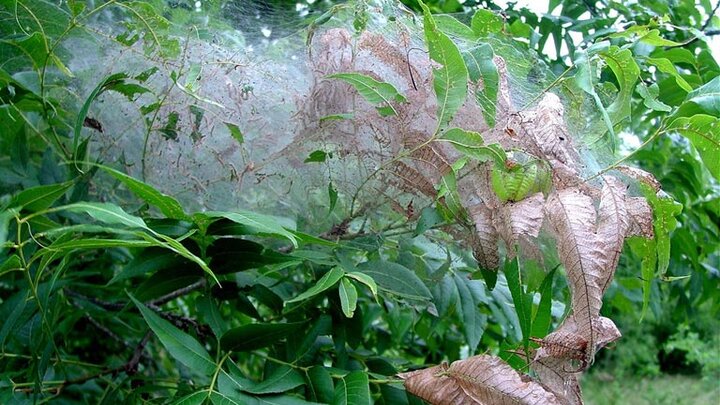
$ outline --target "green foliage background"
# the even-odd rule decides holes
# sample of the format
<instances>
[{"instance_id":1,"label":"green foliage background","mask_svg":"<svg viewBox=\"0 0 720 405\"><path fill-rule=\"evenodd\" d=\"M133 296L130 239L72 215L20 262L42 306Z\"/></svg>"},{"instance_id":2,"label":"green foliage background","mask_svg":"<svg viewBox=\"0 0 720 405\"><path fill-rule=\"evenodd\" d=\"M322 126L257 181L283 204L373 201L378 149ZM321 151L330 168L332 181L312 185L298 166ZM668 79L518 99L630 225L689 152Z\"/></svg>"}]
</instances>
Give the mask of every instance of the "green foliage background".
<instances>
[{"instance_id":1,"label":"green foliage background","mask_svg":"<svg viewBox=\"0 0 720 405\"><path fill-rule=\"evenodd\" d=\"M417 366L453 360L485 350L501 353L513 364L523 368L522 359L504 352L527 343L524 311L532 314L533 331L542 337L551 323L561 318L567 294L561 278L529 263L523 270L525 286L500 274L493 289L469 253L451 244L451 236L432 230L443 223L442 213L430 208L418 221L343 240L329 240L287 228L281 219L246 211L189 213L179 202L144 183L95 161L88 151L87 117L97 96L110 90L132 98L145 91L144 78L123 73L106 78L85 100L64 90L72 76L65 41L96 35L86 23L107 11L127 20L127 31L109 39L128 47L145 34L144 51L161 58L181 52L175 25L200 20L189 1L106 2L71 0L65 2L0 0L0 320L0 403L50 402L71 403L276 403L420 403L405 393L394 374ZM655 224L658 238L651 242L634 241L626 250L602 311L617 322L625 337L616 350L603 351L597 360L599 371L616 377L681 372L718 381L720 245L720 68L706 41L720 30L717 6L708 1L644 2L632 5L611 1L550 0L550 13L540 16L524 8L501 9L492 2L477 2L500 17L506 39L519 40L548 64L557 76L552 86L564 92L586 92L597 100L611 134L604 147L615 149L617 163L630 162L654 174L671 197L684 206L676 224ZM268 19L282 18L288 30L297 30L332 8L329 2L307 4L309 15L294 21L295 2L263 2ZM224 14L236 1L206 2L207 31L215 24L243 24ZM122 204L100 200L95 181L101 176L134 196ZM476 3L431 0L429 7L438 13L472 13ZM636 138L641 146L635 149L622 144L621 132ZM665 214L677 209L667 200L658 200L656 210ZM543 52L548 45L556 50L552 59ZM520 302L526 291L538 299ZM626 65L611 63L625 55ZM570 33L583 37L579 47ZM437 242L447 242L448 250L440 249Z\"/></svg>"}]
</instances>

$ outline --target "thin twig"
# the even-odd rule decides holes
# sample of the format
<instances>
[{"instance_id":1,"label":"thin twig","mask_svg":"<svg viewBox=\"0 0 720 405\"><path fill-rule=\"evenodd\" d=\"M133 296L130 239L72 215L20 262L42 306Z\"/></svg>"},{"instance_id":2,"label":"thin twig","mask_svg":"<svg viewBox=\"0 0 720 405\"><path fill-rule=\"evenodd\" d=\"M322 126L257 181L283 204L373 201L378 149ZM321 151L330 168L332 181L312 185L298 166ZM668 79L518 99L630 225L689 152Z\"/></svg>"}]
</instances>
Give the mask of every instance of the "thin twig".
<instances>
[{"instance_id":1,"label":"thin twig","mask_svg":"<svg viewBox=\"0 0 720 405\"><path fill-rule=\"evenodd\" d=\"M185 287L179 289L160 297L150 301L149 304L153 305L160 306L182 296L189 294L189 293L202 288L206 285L206 279L202 278L196 282Z\"/></svg>"}]
</instances>

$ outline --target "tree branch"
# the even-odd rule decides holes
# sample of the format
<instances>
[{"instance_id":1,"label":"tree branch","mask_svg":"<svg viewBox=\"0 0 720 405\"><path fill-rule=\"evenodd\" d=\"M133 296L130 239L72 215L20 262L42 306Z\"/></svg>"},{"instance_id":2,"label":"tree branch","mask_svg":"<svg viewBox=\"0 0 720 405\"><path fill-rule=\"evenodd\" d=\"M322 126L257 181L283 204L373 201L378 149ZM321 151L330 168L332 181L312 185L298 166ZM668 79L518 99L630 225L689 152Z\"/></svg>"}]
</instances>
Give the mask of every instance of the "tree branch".
<instances>
[{"instance_id":1,"label":"tree branch","mask_svg":"<svg viewBox=\"0 0 720 405\"><path fill-rule=\"evenodd\" d=\"M145 348L153 332L148 331L135 348L133 354L127 362L119 366L111 368L107 368L98 372L84 376L59 382L57 386L51 388L51 390L56 390L58 394L63 389L68 386L82 384L88 381L107 375L115 375L121 372L124 372L129 375L132 375L136 373ZM18 389L16 388L25 384L16 384L13 389L24 392L34 392L34 388L28 388Z\"/></svg>"}]
</instances>

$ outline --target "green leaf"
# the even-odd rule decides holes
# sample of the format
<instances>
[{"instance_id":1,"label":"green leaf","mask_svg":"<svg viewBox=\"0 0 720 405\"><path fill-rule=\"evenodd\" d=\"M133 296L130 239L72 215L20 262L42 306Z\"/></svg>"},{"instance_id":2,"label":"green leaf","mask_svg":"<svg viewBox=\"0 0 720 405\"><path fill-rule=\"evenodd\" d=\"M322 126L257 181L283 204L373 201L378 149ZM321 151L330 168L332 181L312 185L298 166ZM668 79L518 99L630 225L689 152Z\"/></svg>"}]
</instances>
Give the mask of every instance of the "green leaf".
<instances>
[{"instance_id":1,"label":"green leaf","mask_svg":"<svg viewBox=\"0 0 720 405\"><path fill-rule=\"evenodd\" d=\"M416 300L429 300L432 296L429 290L416 274L407 268L399 264L380 260L361 263L358 267L359 271L369 276L376 282L380 289L400 297Z\"/></svg>"},{"instance_id":2,"label":"green leaf","mask_svg":"<svg viewBox=\"0 0 720 405\"><path fill-rule=\"evenodd\" d=\"M209 395L210 401L213 405L245 405L250 403L238 395L228 396L221 393L217 391L211 390L213 391L209 391Z\"/></svg>"},{"instance_id":3,"label":"green leaf","mask_svg":"<svg viewBox=\"0 0 720 405\"><path fill-rule=\"evenodd\" d=\"M149 229L143 219L126 213L123 209L116 205L109 203L81 202L58 207L57 210L85 213L89 215L96 220L111 225L124 225L133 228Z\"/></svg>"},{"instance_id":4,"label":"green leaf","mask_svg":"<svg viewBox=\"0 0 720 405\"><path fill-rule=\"evenodd\" d=\"M96 165L124 184L132 192L147 203L156 207L168 218L179 219L185 219L188 217L180 204L176 199L160 192L151 186L125 174L109 167L101 165Z\"/></svg>"},{"instance_id":5,"label":"green leaf","mask_svg":"<svg viewBox=\"0 0 720 405\"><path fill-rule=\"evenodd\" d=\"M472 131L468 131L458 128L451 128L444 133L442 137L437 141L445 141L450 143L459 151L467 156L482 162L493 161L498 165L504 165L507 158L505 151L498 145L494 144L485 146L483 138L479 133Z\"/></svg>"},{"instance_id":6,"label":"green leaf","mask_svg":"<svg viewBox=\"0 0 720 405\"><path fill-rule=\"evenodd\" d=\"M62 73L68 76L74 77L72 73L54 52L54 47L49 46L47 36L42 32L33 32L32 34L21 37L17 39L6 39L7 37L0 39L0 43L4 43L18 48L28 57L37 71L43 71L48 62L52 62ZM56 15L50 18L58 18ZM64 17L63 13L58 16ZM41 29L44 27L37 27Z\"/></svg>"},{"instance_id":7,"label":"green leaf","mask_svg":"<svg viewBox=\"0 0 720 405\"><path fill-rule=\"evenodd\" d=\"M413 235L417 236L422 234L435 226L444 222L442 217L435 207L425 207L421 212Z\"/></svg>"},{"instance_id":8,"label":"green leaf","mask_svg":"<svg viewBox=\"0 0 720 405\"><path fill-rule=\"evenodd\" d=\"M184 260L174 252L170 252L164 249L155 248L151 248L142 251L118 272L115 275L107 284L110 285L123 280L144 275L152 271L157 271L180 266L183 264Z\"/></svg>"},{"instance_id":9,"label":"green leaf","mask_svg":"<svg viewBox=\"0 0 720 405\"><path fill-rule=\"evenodd\" d=\"M659 93L659 88L657 84L653 83L652 85L648 86L641 81L638 84L637 88L638 92L643 99L643 104L647 107L655 111L670 112L673 108L657 99Z\"/></svg>"},{"instance_id":10,"label":"green leaf","mask_svg":"<svg viewBox=\"0 0 720 405\"><path fill-rule=\"evenodd\" d=\"M144 50L147 55L157 52L162 58L175 58L180 54L181 50L179 40L173 36L169 34L171 25L169 21L160 14L151 3L137 1L116 3L129 11L130 18L125 23L128 33L142 33L143 45ZM127 41L129 46L135 43L141 36L135 35L131 41Z\"/></svg>"},{"instance_id":11,"label":"green leaf","mask_svg":"<svg viewBox=\"0 0 720 405\"><path fill-rule=\"evenodd\" d=\"M497 34L502 32L505 24L502 18L489 10L483 9L478 9L473 16L471 22L472 29L478 36L486 36L489 34Z\"/></svg>"},{"instance_id":12,"label":"green leaf","mask_svg":"<svg viewBox=\"0 0 720 405\"><path fill-rule=\"evenodd\" d=\"M101 239L87 238L61 242L58 242L51 244L53 251L47 250L42 250L35 254L49 254L54 251L63 250L86 249L95 249L121 247L130 248L140 248L144 247L157 246L157 244L149 241L118 239Z\"/></svg>"},{"instance_id":13,"label":"green leaf","mask_svg":"<svg viewBox=\"0 0 720 405\"><path fill-rule=\"evenodd\" d=\"M352 113L343 113L341 114L333 114L321 117L319 120L320 124L321 123L328 121L350 120L354 118L354 114Z\"/></svg>"},{"instance_id":14,"label":"green leaf","mask_svg":"<svg viewBox=\"0 0 720 405\"><path fill-rule=\"evenodd\" d=\"M253 394L266 394L281 393L296 388L305 384L303 377L295 370L288 366L280 365L264 380L252 386L246 386L241 389L244 391Z\"/></svg>"},{"instance_id":15,"label":"green leaf","mask_svg":"<svg viewBox=\"0 0 720 405\"><path fill-rule=\"evenodd\" d=\"M210 327L215 335L219 339L228 329L228 325L222 317L219 307L213 299L207 296L200 296L196 302L198 312L202 318Z\"/></svg>"},{"instance_id":16,"label":"green leaf","mask_svg":"<svg viewBox=\"0 0 720 405\"><path fill-rule=\"evenodd\" d=\"M595 84L593 79L595 76L595 70L591 62L590 56L586 50L576 52L574 63L577 67L577 71L574 77L575 84L592 97L602 117L609 134L611 149L615 150L616 136L613 127L614 124L607 110L595 89Z\"/></svg>"},{"instance_id":17,"label":"green leaf","mask_svg":"<svg viewBox=\"0 0 720 405\"><path fill-rule=\"evenodd\" d=\"M336 189L333 186L332 182L331 181L329 184L328 182L328 194L330 206L329 207L329 213L332 213L337 203L338 197L338 193Z\"/></svg>"},{"instance_id":18,"label":"green leaf","mask_svg":"<svg viewBox=\"0 0 720 405\"><path fill-rule=\"evenodd\" d=\"M720 180L720 118L702 114L698 114L691 117L682 117L672 121L666 131L677 132L688 139L699 153L703 162L715 179Z\"/></svg>"},{"instance_id":19,"label":"green leaf","mask_svg":"<svg viewBox=\"0 0 720 405\"><path fill-rule=\"evenodd\" d=\"M532 161L524 165L519 164L507 170L504 165L494 167L491 174L491 184L493 190L502 202L512 201L517 202L532 194L539 192L547 193L551 185L551 174L549 169L544 165L537 161Z\"/></svg>"},{"instance_id":20,"label":"green leaf","mask_svg":"<svg viewBox=\"0 0 720 405\"><path fill-rule=\"evenodd\" d=\"M306 300L319 294L331 288L344 276L345 272L339 267L334 267L322 276L315 285L296 297L285 302L286 305L289 304Z\"/></svg>"},{"instance_id":21,"label":"green leaf","mask_svg":"<svg viewBox=\"0 0 720 405\"><path fill-rule=\"evenodd\" d=\"M552 318L551 314L553 293L553 281L557 268L555 268L546 275L541 285L539 290L541 297L539 304L532 323L532 330L530 336L538 338L544 338L549 333L552 322Z\"/></svg>"},{"instance_id":22,"label":"green leaf","mask_svg":"<svg viewBox=\"0 0 720 405\"><path fill-rule=\"evenodd\" d=\"M324 162L326 161L328 154L325 152L321 150L316 150L312 152L311 152L309 156L304 160L304 163L319 162L319 163Z\"/></svg>"},{"instance_id":23,"label":"green leaf","mask_svg":"<svg viewBox=\"0 0 720 405\"><path fill-rule=\"evenodd\" d=\"M239 224L248 226L262 233L284 237L290 240L295 247L297 247L297 240L294 235L282 226L275 217L259 214L253 212L241 210L237 210L233 212L209 211L199 215L211 218L224 218Z\"/></svg>"},{"instance_id":24,"label":"green leaf","mask_svg":"<svg viewBox=\"0 0 720 405\"><path fill-rule=\"evenodd\" d=\"M154 236L142 233L139 235L143 238L154 243L154 245L168 249L186 258L195 263L217 283L219 284L219 281L211 269L210 269L205 261L191 252L183 245L179 241L195 232L193 230L183 237L178 238L177 240L165 235L154 232Z\"/></svg>"},{"instance_id":25,"label":"green leaf","mask_svg":"<svg viewBox=\"0 0 720 405\"><path fill-rule=\"evenodd\" d=\"M1 262L0 265L0 276L15 271L21 271L24 269L21 261L18 255L13 255Z\"/></svg>"},{"instance_id":26,"label":"green leaf","mask_svg":"<svg viewBox=\"0 0 720 405\"><path fill-rule=\"evenodd\" d=\"M632 52L628 49L622 49L616 46L610 46L607 50L599 53L613 72L616 77L619 84L619 92L615 99L607 109L609 115L614 125L630 116L631 110L631 103L634 86L639 76L640 72L639 68L633 57Z\"/></svg>"},{"instance_id":27,"label":"green leaf","mask_svg":"<svg viewBox=\"0 0 720 405\"><path fill-rule=\"evenodd\" d=\"M244 137L242 132L237 125L233 124L234 123L225 122L225 124L230 132L231 135L238 143L243 144L244 142Z\"/></svg>"},{"instance_id":28,"label":"green leaf","mask_svg":"<svg viewBox=\"0 0 720 405\"><path fill-rule=\"evenodd\" d=\"M462 52L462 55L467 67L470 81L478 87L474 91L477 103L481 106L485 120L490 127L494 127L496 119L496 109L497 97L499 89L499 74L493 58L495 53L489 44L482 44ZM481 82L482 88L479 87Z\"/></svg>"},{"instance_id":29,"label":"green leaf","mask_svg":"<svg viewBox=\"0 0 720 405\"><path fill-rule=\"evenodd\" d=\"M480 273L488 288L488 290L492 291L495 287L497 282L497 277L498 273L497 270L486 269L484 268L480 268Z\"/></svg>"},{"instance_id":30,"label":"green leaf","mask_svg":"<svg viewBox=\"0 0 720 405\"><path fill-rule=\"evenodd\" d=\"M646 314L649 305L653 280L656 276L657 261L658 257L656 240L637 237L628 238L628 243L634 253L641 257L641 272L643 299L643 303L640 318L642 320Z\"/></svg>"},{"instance_id":31,"label":"green leaf","mask_svg":"<svg viewBox=\"0 0 720 405\"><path fill-rule=\"evenodd\" d=\"M692 87L679 73L673 63L669 60L665 58L647 58L646 61L651 64L657 67L660 71L673 76L676 82L681 88L687 92L691 92L693 91Z\"/></svg>"},{"instance_id":32,"label":"green leaf","mask_svg":"<svg viewBox=\"0 0 720 405\"><path fill-rule=\"evenodd\" d=\"M347 272L345 276L353 279L367 286L371 291L373 295L377 298L377 290L378 288L376 282L369 276L363 273L357 272Z\"/></svg>"},{"instance_id":33,"label":"green leaf","mask_svg":"<svg viewBox=\"0 0 720 405\"><path fill-rule=\"evenodd\" d=\"M455 170L451 170L446 174L441 177L439 190L438 191L438 199L444 199L444 203L449 210L453 217L463 221L467 216L467 215L462 204L457 185L457 174Z\"/></svg>"},{"instance_id":34,"label":"green leaf","mask_svg":"<svg viewBox=\"0 0 720 405\"><path fill-rule=\"evenodd\" d=\"M296 338L289 341L287 345L288 360L292 359L294 363L300 363L312 359L317 352L318 337L332 334L332 327L333 321L331 316L327 314L323 314L315 318L312 326L308 328L302 339Z\"/></svg>"},{"instance_id":35,"label":"green leaf","mask_svg":"<svg viewBox=\"0 0 720 405\"><path fill-rule=\"evenodd\" d=\"M682 212L683 206L668 195L661 191L656 193L653 188L645 184L641 184L641 189L653 211L653 224L657 257L657 272L663 277L669 265L670 257L670 235L677 226L677 220L675 217Z\"/></svg>"},{"instance_id":36,"label":"green leaf","mask_svg":"<svg viewBox=\"0 0 720 405\"><path fill-rule=\"evenodd\" d=\"M444 14L435 14L433 17L439 29L448 36L458 38L468 42L476 42L480 37L471 28L450 15Z\"/></svg>"},{"instance_id":37,"label":"green leaf","mask_svg":"<svg viewBox=\"0 0 720 405\"><path fill-rule=\"evenodd\" d=\"M433 301L438 313L438 317L442 318L446 316L454 314L456 307L460 301L457 287L455 283L454 273L446 272L441 279L433 283L430 287L430 289L433 295Z\"/></svg>"},{"instance_id":38,"label":"green leaf","mask_svg":"<svg viewBox=\"0 0 720 405\"><path fill-rule=\"evenodd\" d=\"M340 284L339 289L339 294L341 305L342 310L346 317L352 318L356 309L358 297L357 291L354 285L346 278L342 278Z\"/></svg>"},{"instance_id":39,"label":"green leaf","mask_svg":"<svg viewBox=\"0 0 720 405\"><path fill-rule=\"evenodd\" d=\"M469 287L470 280L456 273L453 275L458 294L458 299L457 306L460 310L458 314L466 340L471 352L474 353L483 335L486 325L486 315L482 314L479 309L479 301Z\"/></svg>"},{"instance_id":40,"label":"green leaf","mask_svg":"<svg viewBox=\"0 0 720 405\"><path fill-rule=\"evenodd\" d=\"M65 193L75 182L69 180L68 182L56 184L37 186L22 191L13 197L8 205L9 208L16 207L26 211L35 212L49 208L58 198L62 197Z\"/></svg>"},{"instance_id":41,"label":"green leaf","mask_svg":"<svg viewBox=\"0 0 720 405\"><path fill-rule=\"evenodd\" d=\"M197 391L184 396L172 402L172 405L201 405L205 402L208 397L208 391L204 390L200 390L202 391Z\"/></svg>"},{"instance_id":42,"label":"green leaf","mask_svg":"<svg viewBox=\"0 0 720 405\"><path fill-rule=\"evenodd\" d=\"M125 80L129 77L124 73L117 73L109 76L102 80L92 91L82 106L77 116L73 130L73 159L77 162L80 156L80 145L81 131L84 125L85 120L88 114L90 107L96 98L103 92L108 90L114 86L117 88L117 85L125 83Z\"/></svg>"},{"instance_id":43,"label":"green leaf","mask_svg":"<svg viewBox=\"0 0 720 405\"><path fill-rule=\"evenodd\" d=\"M519 322L522 334L524 347L527 349L529 345L529 341L532 325L532 294L526 293L522 282L519 264L519 260L516 256L516 258L507 262L504 270L515 309Z\"/></svg>"},{"instance_id":44,"label":"green leaf","mask_svg":"<svg viewBox=\"0 0 720 405\"><path fill-rule=\"evenodd\" d=\"M711 116L720 117L720 76L717 76L710 81L690 92L687 96L687 100L696 104L702 108L703 112Z\"/></svg>"},{"instance_id":45,"label":"green leaf","mask_svg":"<svg viewBox=\"0 0 720 405\"><path fill-rule=\"evenodd\" d=\"M148 308L130 294L131 299L140 311L143 317L151 329L171 355L177 360L185 365L191 370L202 374L208 376L212 375L216 368L216 364L211 359L207 352L200 343L191 336L180 330Z\"/></svg>"},{"instance_id":46,"label":"green leaf","mask_svg":"<svg viewBox=\"0 0 720 405\"><path fill-rule=\"evenodd\" d=\"M220 339L220 345L223 350L228 351L250 351L269 346L288 336L298 330L305 322L297 322L295 323L261 323L249 324L234 328L226 332Z\"/></svg>"},{"instance_id":47,"label":"green leaf","mask_svg":"<svg viewBox=\"0 0 720 405\"><path fill-rule=\"evenodd\" d=\"M353 86L364 99L377 108L381 116L398 115L391 102L405 102L406 98L390 83L378 81L369 76L357 73L339 73L326 76L329 78L342 80Z\"/></svg>"},{"instance_id":48,"label":"green leaf","mask_svg":"<svg viewBox=\"0 0 720 405\"><path fill-rule=\"evenodd\" d=\"M437 98L438 106L437 114L438 120L438 131L447 125L465 101L467 93L468 70L458 48L450 38L438 29L430 10L424 3L420 2L424 15L424 27L426 42L429 49L430 58L442 66L441 68L433 68L433 87Z\"/></svg>"},{"instance_id":49,"label":"green leaf","mask_svg":"<svg viewBox=\"0 0 720 405\"><path fill-rule=\"evenodd\" d=\"M334 386L332 378L326 368L322 366L313 366L306 372L309 383L309 388L312 400L324 403L331 403L334 397Z\"/></svg>"},{"instance_id":50,"label":"green leaf","mask_svg":"<svg viewBox=\"0 0 720 405\"><path fill-rule=\"evenodd\" d=\"M338 383L335 388L332 404L335 405L371 405L371 399L369 387L369 379L367 374L363 371L352 371L339 379Z\"/></svg>"},{"instance_id":51,"label":"green leaf","mask_svg":"<svg viewBox=\"0 0 720 405\"><path fill-rule=\"evenodd\" d=\"M655 46L681 46L684 44L662 38L658 29L654 29L649 31L644 35L639 38L639 41Z\"/></svg>"}]
</instances>

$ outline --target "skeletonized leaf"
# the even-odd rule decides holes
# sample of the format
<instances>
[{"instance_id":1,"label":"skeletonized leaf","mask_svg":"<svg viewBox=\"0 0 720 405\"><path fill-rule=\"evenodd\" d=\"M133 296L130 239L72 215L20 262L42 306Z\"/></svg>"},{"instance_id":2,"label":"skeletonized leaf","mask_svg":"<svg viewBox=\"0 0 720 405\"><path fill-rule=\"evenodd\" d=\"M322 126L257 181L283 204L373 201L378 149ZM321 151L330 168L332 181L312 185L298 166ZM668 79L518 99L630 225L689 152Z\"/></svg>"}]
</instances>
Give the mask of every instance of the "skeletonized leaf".
<instances>
[{"instance_id":1,"label":"skeletonized leaf","mask_svg":"<svg viewBox=\"0 0 720 405\"><path fill-rule=\"evenodd\" d=\"M557 241L558 254L568 274L572 295L573 316L576 321L578 333L589 341L588 361L592 357L594 344L594 329L593 322L599 314L602 303L602 284L606 278L603 272L602 261L603 254L601 244L596 240L595 230L596 213L592 198L586 195L577 188L570 188L554 193L548 200L546 207L546 212L555 233Z\"/></svg>"},{"instance_id":2,"label":"skeletonized leaf","mask_svg":"<svg viewBox=\"0 0 720 405\"><path fill-rule=\"evenodd\" d=\"M472 245L473 253L475 258L482 269L491 270L495 270L499 267L498 242L498 234L492 222L492 213L488 207L483 203L479 203L469 209L470 216L473 221L475 229Z\"/></svg>"},{"instance_id":3,"label":"skeletonized leaf","mask_svg":"<svg viewBox=\"0 0 720 405\"><path fill-rule=\"evenodd\" d=\"M558 96L552 93L546 93L532 117L532 125L530 125L528 131L532 137L537 148L549 159L553 158L566 165L573 165L577 152L574 151L566 126L563 120L564 108Z\"/></svg>"},{"instance_id":4,"label":"skeletonized leaf","mask_svg":"<svg viewBox=\"0 0 720 405\"><path fill-rule=\"evenodd\" d=\"M660 191L661 187L655 176L648 172L638 168L627 166L621 165L616 167L617 170L626 175L652 188L656 192Z\"/></svg>"},{"instance_id":5,"label":"skeletonized leaf","mask_svg":"<svg viewBox=\"0 0 720 405\"><path fill-rule=\"evenodd\" d=\"M628 231L628 236L641 236L648 239L654 238L653 223L653 216L652 209L645 198L639 197L630 197L626 199L626 208L630 221L630 225Z\"/></svg>"},{"instance_id":6,"label":"skeletonized leaf","mask_svg":"<svg viewBox=\"0 0 720 405\"><path fill-rule=\"evenodd\" d=\"M626 187L617 179L610 176L603 177L604 182L602 190L600 205L598 211L598 224L596 233L598 241L603 245L602 254L603 252L601 267L606 270L603 273L604 280L601 280L601 288L603 292L606 290L613 278L630 224L627 208L626 197Z\"/></svg>"},{"instance_id":7,"label":"skeletonized leaf","mask_svg":"<svg viewBox=\"0 0 720 405\"><path fill-rule=\"evenodd\" d=\"M446 363L422 370L405 373L398 375L404 380L407 391L416 395L423 399L436 405L462 405L466 404L497 405L545 405L560 404L555 395L544 389L541 385L522 375L498 358L486 355L479 355L455 362L448 366Z\"/></svg>"},{"instance_id":8,"label":"skeletonized leaf","mask_svg":"<svg viewBox=\"0 0 720 405\"><path fill-rule=\"evenodd\" d=\"M536 193L515 203L509 202L500 207L500 209L494 212L494 223L500 235L508 247L513 247L518 244L523 249L523 253L532 257L542 257L536 246L535 240L539 235L544 219L543 208L545 201L542 193ZM510 252L511 257L515 252Z\"/></svg>"}]
</instances>

